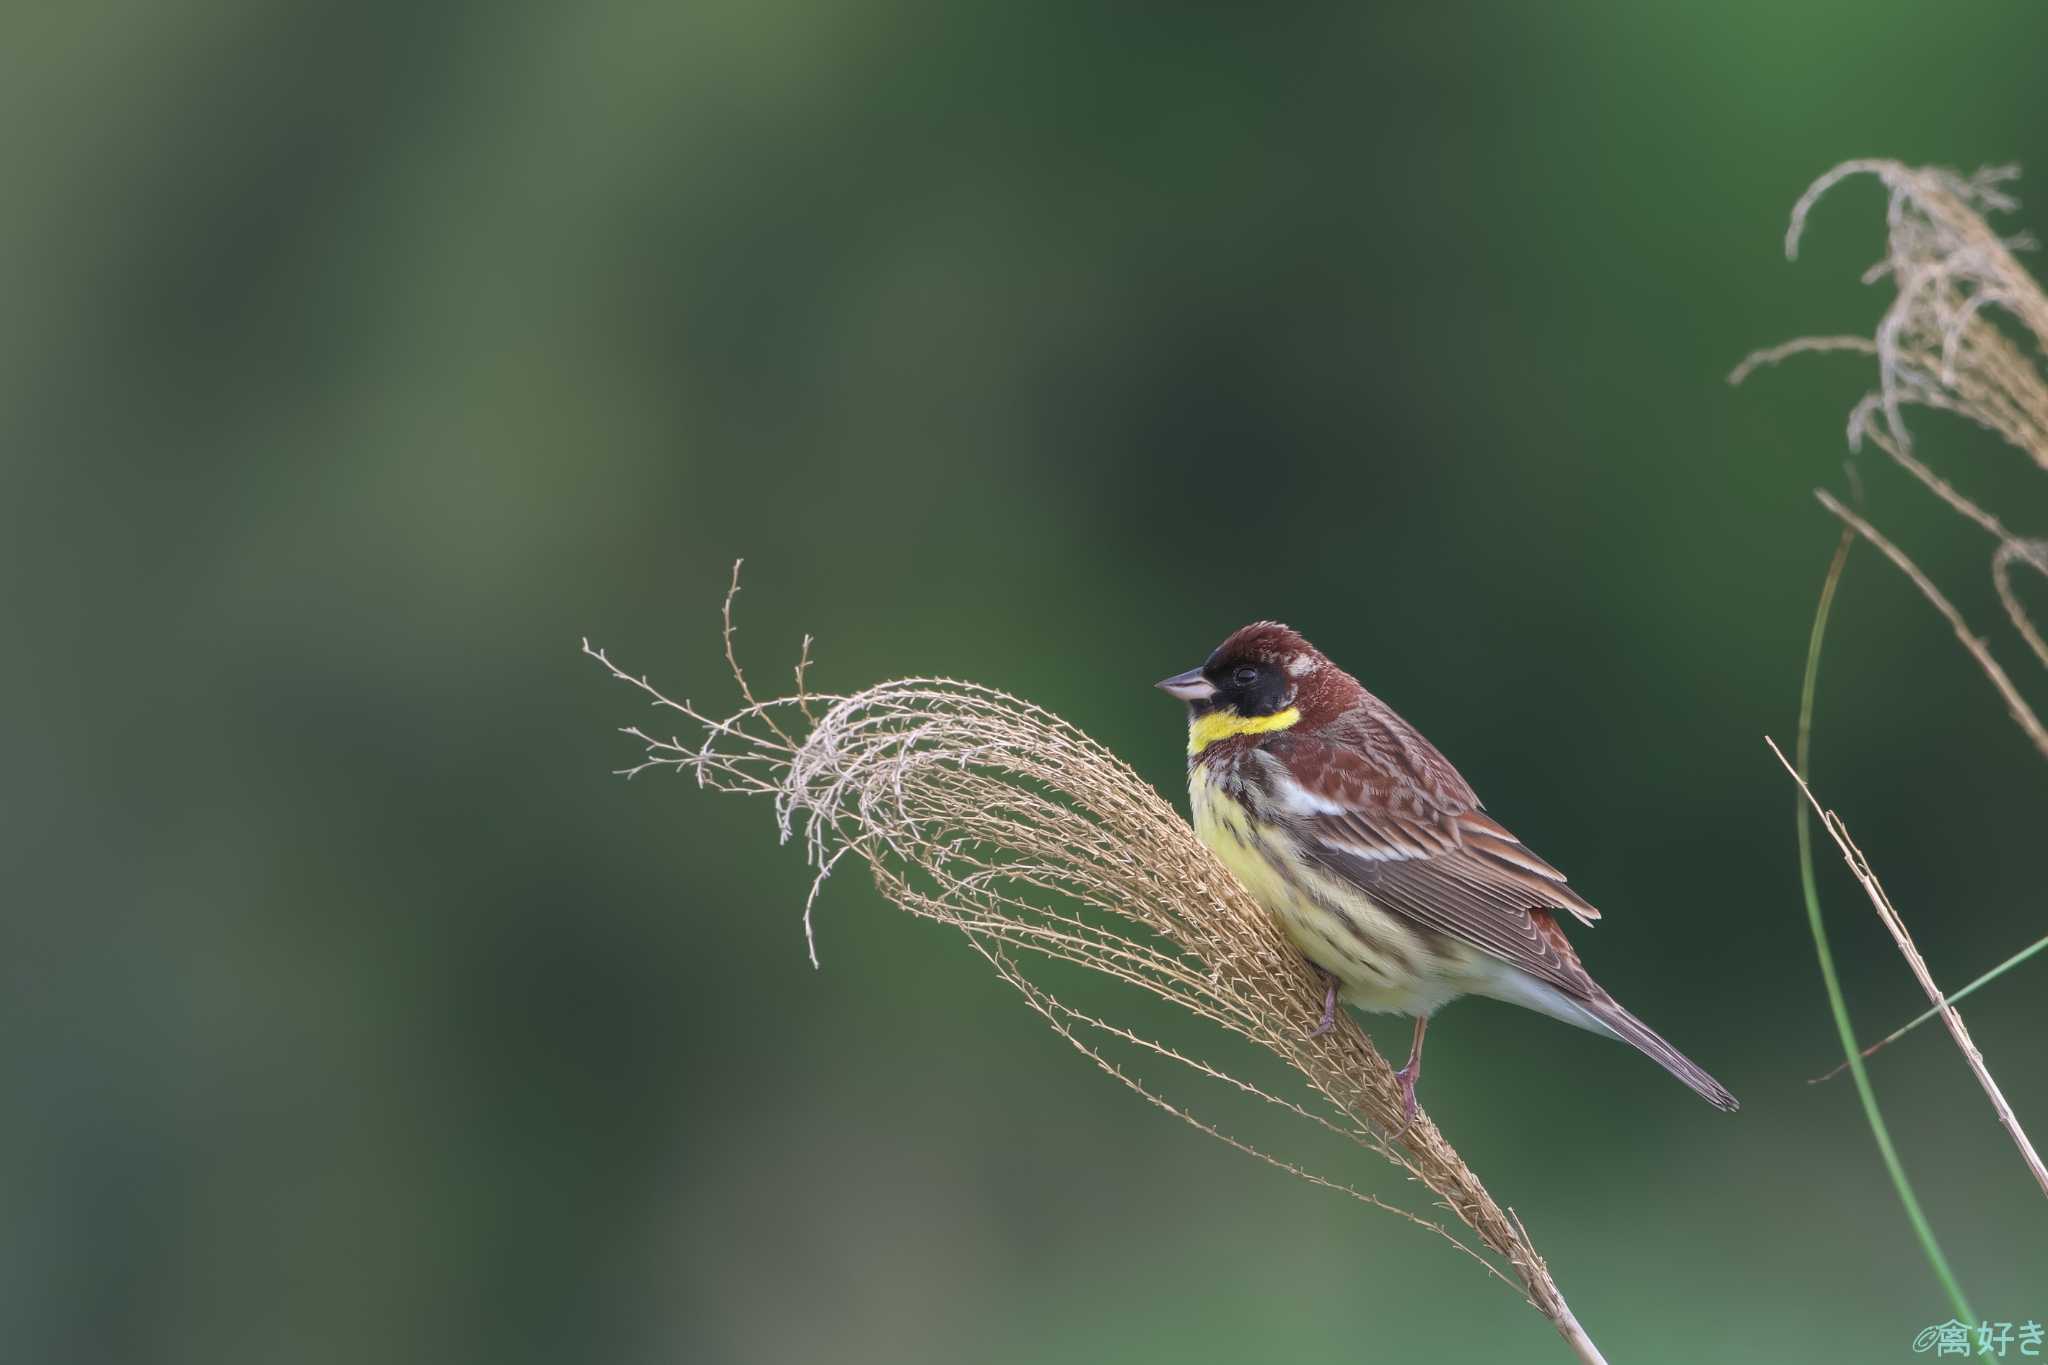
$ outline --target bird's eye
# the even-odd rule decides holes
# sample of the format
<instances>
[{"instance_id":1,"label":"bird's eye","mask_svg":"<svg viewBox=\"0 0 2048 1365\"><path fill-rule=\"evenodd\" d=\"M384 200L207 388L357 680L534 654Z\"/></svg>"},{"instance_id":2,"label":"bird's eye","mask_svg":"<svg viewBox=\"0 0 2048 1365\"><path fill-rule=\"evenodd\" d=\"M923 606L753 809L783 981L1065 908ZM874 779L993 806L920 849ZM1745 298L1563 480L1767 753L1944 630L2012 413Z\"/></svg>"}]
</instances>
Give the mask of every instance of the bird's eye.
<instances>
[{"instance_id":1,"label":"bird's eye","mask_svg":"<svg viewBox=\"0 0 2048 1365\"><path fill-rule=\"evenodd\" d=\"M1249 687L1258 679L1258 670L1254 667L1248 665L1236 668L1232 675L1233 683L1239 687Z\"/></svg>"}]
</instances>

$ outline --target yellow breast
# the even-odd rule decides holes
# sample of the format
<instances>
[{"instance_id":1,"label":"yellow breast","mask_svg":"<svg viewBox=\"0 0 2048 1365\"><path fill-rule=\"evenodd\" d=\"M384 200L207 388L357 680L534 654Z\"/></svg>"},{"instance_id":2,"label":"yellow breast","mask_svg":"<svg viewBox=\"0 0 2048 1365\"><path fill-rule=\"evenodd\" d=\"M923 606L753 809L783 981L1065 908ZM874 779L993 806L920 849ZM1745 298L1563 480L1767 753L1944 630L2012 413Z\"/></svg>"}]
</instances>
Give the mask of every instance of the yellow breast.
<instances>
[{"instance_id":1,"label":"yellow breast","mask_svg":"<svg viewBox=\"0 0 2048 1365\"><path fill-rule=\"evenodd\" d=\"M1309 960L1339 979L1343 999L1368 1010L1425 1014L1466 991L1463 956L1441 957L1419 933L1377 906L1354 885L1306 861L1291 835L1276 826L1254 820L1245 805L1224 791L1206 765L1196 765L1190 773L1191 807L1196 834L1276 920Z\"/></svg>"}]
</instances>

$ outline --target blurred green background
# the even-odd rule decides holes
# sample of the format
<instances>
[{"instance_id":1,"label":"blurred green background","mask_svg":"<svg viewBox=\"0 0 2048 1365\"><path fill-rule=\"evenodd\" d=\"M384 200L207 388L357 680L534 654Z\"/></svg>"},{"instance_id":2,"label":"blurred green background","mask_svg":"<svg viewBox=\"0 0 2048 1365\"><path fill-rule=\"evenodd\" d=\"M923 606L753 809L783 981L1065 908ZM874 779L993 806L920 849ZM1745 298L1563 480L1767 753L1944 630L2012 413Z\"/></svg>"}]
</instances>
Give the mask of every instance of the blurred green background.
<instances>
[{"instance_id":1,"label":"blurred green background","mask_svg":"<svg viewBox=\"0 0 2048 1365\"><path fill-rule=\"evenodd\" d=\"M0 264L9 744L0 1354L24 1362L1561 1360L1542 1321L1430 1237L1240 1157L1130 1097L1053 1038L951 933L897 914L853 875L827 889L812 972L798 921L808 874L764 808L663 777L623 784L635 698L576 651L582 635L707 706L727 698L715 614L731 560L748 557L740 642L760 684L781 680L808 630L827 689L929 671L1002 685L1074 719L1181 801L1179 712L1148 686L1258 615L1294 622L1438 741L1506 821L1608 911L1578 942L1602 981L1733 1087L1746 1108L1721 1117L1630 1051L1501 1005L1457 1005L1432 1033L1428 1107L1537 1238L1579 1314L1615 1361L1908 1360L1914 1332L1947 1317L1845 1083L1804 1083L1838 1058L1796 892L1789 786L1761 742L1790 736L1806 627L1834 531L1808 490L1842 483L1842 418L1869 375L1855 358L1810 359L1730 390L1722 376L1752 346L1874 323L1883 198L1865 182L1824 203L1800 264L1781 258L1785 213L1809 179L1846 156L2027 165L2021 226L2048 231L2048 24L2038 6L1440 6L1423 9L848 4L280 4L10 6L0 50ZM1956 985L2041 933L2043 770L1934 614L1868 552L1850 567L1824 678L1816 780L1875 859L1942 981ZM1980 1315L2048 1320L2042 1204L1945 1036L1928 1028L1873 1064L1910 1171ZM1865 464L1868 504L2004 649L1979 540L1890 468ZM2048 1130L2042 968L2034 963L1972 1003L1970 1024L2022 1118ZM1823 882L1858 1024L1873 1038L1923 1003L1888 941L1832 863ZM1922 416L1922 450L2024 532L2040 529L2040 475L1986 437ZM1334 1172L1412 1200L1364 1155L1322 1152ZM1222 1107L1237 1132L1287 1141L1289 1126Z\"/></svg>"}]
</instances>

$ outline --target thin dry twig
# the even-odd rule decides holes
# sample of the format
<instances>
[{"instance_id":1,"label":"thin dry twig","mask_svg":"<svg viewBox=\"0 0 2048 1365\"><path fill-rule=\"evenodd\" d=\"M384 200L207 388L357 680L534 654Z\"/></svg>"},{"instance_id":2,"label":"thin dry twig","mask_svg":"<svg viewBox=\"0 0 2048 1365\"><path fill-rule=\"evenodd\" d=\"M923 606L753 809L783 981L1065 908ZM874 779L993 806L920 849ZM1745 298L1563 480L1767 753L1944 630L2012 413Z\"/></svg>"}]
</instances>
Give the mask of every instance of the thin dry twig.
<instances>
[{"instance_id":1,"label":"thin dry twig","mask_svg":"<svg viewBox=\"0 0 2048 1365\"><path fill-rule=\"evenodd\" d=\"M1852 875L1863 889L1928 997L1941 1011L1942 1018L1986 1094L2000 1122L2015 1143L2028 1170L2048 1196L2048 1170L1987 1067L1953 1003L1941 991L1865 855L1853 842L1839 814L1822 807L1806 782L1772 739L1765 740L1797 785L1839 848Z\"/></svg>"},{"instance_id":2,"label":"thin dry twig","mask_svg":"<svg viewBox=\"0 0 2048 1365\"><path fill-rule=\"evenodd\" d=\"M2010 581L2010 570L2013 565L2022 565L2048 578L2048 540L2022 540L2009 539L2002 543L1993 560L1993 584L2010 619L2044 667L2048 667L2048 641L2034 625L2019 601Z\"/></svg>"},{"instance_id":3,"label":"thin dry twig","mask_svg":"<svg viewBox=\"0 0 2048 1365\"><path fill-rule=\"evenodd\" d=\"M1965 618L1908 556L1864 519L1824 490L1816 490L1816 497L1828 511L1848 525L1898 567L1947 620L1959 640L2001 694L2011 715L2044 757L2048 757L2048 731L1997 661L1984 640L1971 631Z\"/></svg>"},{"instance_id":4,"label":"thin dry twig","mask_svg":"<svg viewBox=\"0 0 2048 1365\"><path fill-rule=\"evenodd\" d=\"M796 696L760 701L747 688L732 646L729 590L722 638L744 706L723 718L670 698L584 641L584 652L703 735L697 743L626 727L645 754L625 775L668 766L716 790L771 797L783 838L800 840L815 874L805 909L805 935L816 962L810 911L827 876L848 855L865 864L881 894L904 911L954 927L1054 1030L1111 1076L1194 1127L1282 1169L1430 1228L1519 1292L1553 1324L1582 1362L1602 1360L1518 1219L1498 1204L1425 1114L1406 1124L1393 1071L1349 1014L1323 1036L1313 1036L1323 985L1302 956L1164 799L1105 747L1045 709L986 686L938 678L900 679L845 696L809 692L800 662ZM1379 1155L1428 1188L1444 1208L1478 1237L1476 1248L1443 1225L1255 1148L1165 1098L1106 1054L1096 1039L1112 1040L1291 1111ZM1279 1058L1302 1093L1294 1099L1058 1000L1025 969L1034 959L1072 963L1170 1002ZM798 741L773 720L815 716Z\"/></svg>"},{"instance_id":5,"label":"thin dry twig","mask_svg":"<svg viewBox=\"0 0 2048 1365\"><path fill-rule=\"evenodd\" d=\"M740 573L744 559L735 559L722 611L722 640L725 659L743 700L749 708L757 708L763 722L786 744L793 742L776 722L772 711L760 709L736 656L734 640L735 630L732 614L733 602L740 589ZM797 695L794 699L800 710L809 712L805 704L803 678L807 667L809 636L795 668L797 680Z\"/></svg>"},{"instance_id":6,"label":"thin dry twig","mask_svg":"<svg viewBox=\"0 0 2048 1365\"><path fill-rule=\"evenodd\" d=\"M1846 352L1870 355L1878 353L1876 343L1865 337L1854 335L1797 338L1774 347L1757 350L1748 355L1727 375L1727 383L1738 386L1759 369L1773 367L1792 357L1810 354Z\"/></svg>"}]
</instances>

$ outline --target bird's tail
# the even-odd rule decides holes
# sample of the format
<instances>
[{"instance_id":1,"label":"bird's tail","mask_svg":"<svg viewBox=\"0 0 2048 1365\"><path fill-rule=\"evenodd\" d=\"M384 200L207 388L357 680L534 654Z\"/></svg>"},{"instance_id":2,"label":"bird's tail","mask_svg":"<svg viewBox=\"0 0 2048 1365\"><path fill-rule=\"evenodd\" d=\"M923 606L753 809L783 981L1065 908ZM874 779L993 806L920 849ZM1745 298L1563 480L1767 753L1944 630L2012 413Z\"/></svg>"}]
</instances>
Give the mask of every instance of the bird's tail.
<instances>
[{"instance_id":1,"label":"bird's tail","mask_svg":"<svg viewBox=\"0 0 2048 1365\"><path fill-rule=\"evenodd\" d=\"M1530 1008L1566 1023L1627 1042L1659 1064L1710 1103L1724 1111L1734 1111L1740 1106L1729 1091L1586 977L1581 976L1579 988L1569 992L1502 961L1474 987L1477 993Z\"/></svg>"},{"instance_id":2,"label":"bird's tail","mask_svg":"<svg viewBox=\"0 0 2048 1365\"><path fill-rule=\"evenodd\" d=\"M1574 1001L1606 1031L1631 1045L1653 1060L1718 1109L1731 1112L1740 1108L1737 1100L1727 1089L1648 1026L1602 991L1591 996L1578 998Z\"/></svg>"}]
</instances>

